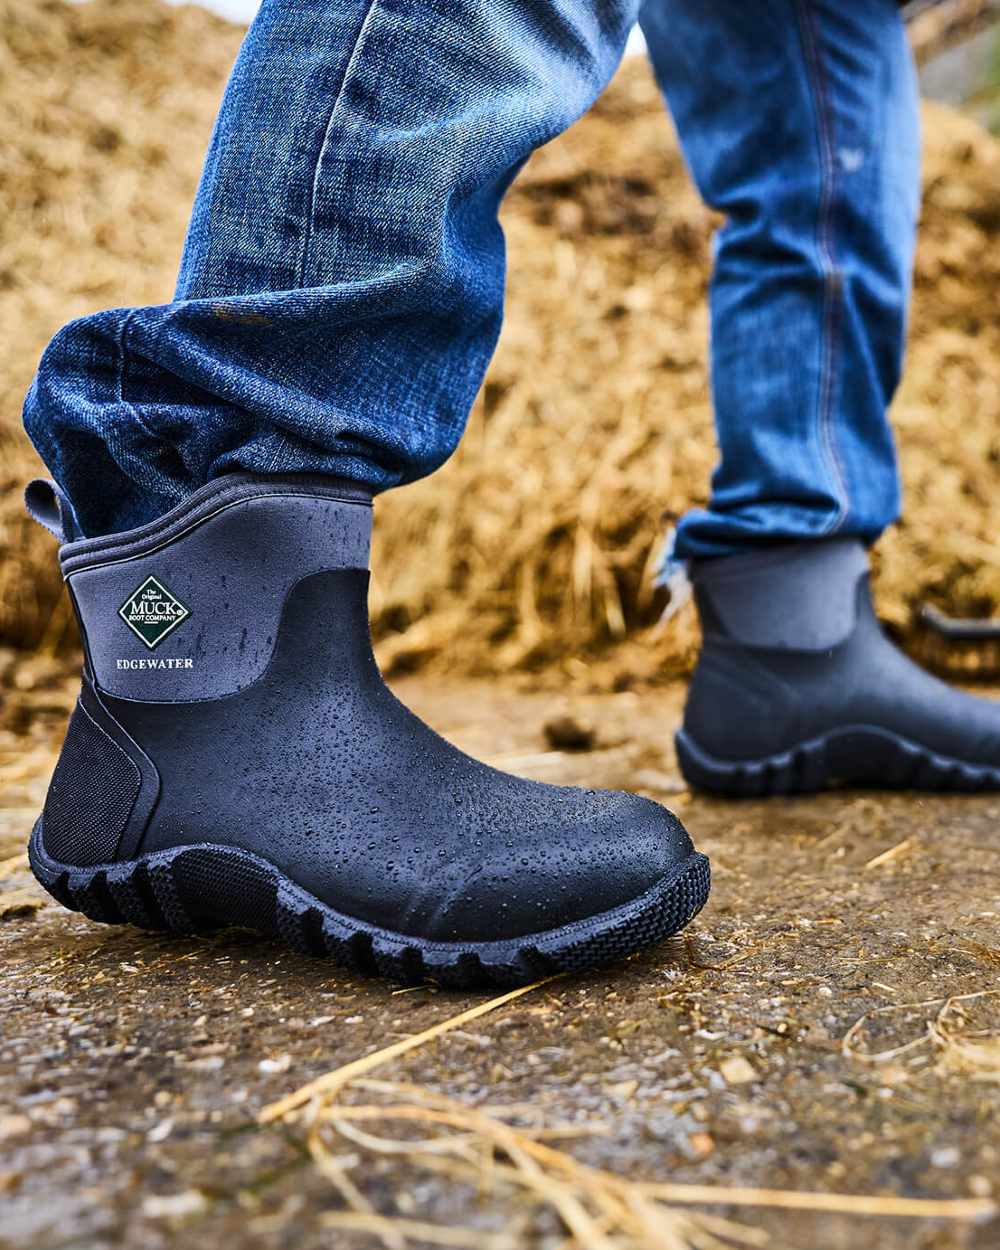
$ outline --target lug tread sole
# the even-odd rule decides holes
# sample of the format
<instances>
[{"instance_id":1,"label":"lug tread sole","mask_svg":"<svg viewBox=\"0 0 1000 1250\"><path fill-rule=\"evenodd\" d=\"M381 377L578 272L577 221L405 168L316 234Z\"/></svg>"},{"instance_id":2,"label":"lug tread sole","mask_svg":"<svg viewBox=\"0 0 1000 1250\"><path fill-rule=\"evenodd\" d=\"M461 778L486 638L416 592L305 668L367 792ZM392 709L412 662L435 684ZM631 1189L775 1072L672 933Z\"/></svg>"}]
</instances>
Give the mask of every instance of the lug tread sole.
<instances>
[{"instance_id":1,"label":"lug tread sole","mask_svg":"<svg viewBox=\"0 0 1000 1250\"><path fill-rule=\"evenodd\" d=\"M556 929L499 942L434 942L386 930L339 913L284 876L276 866L240 848L212 845L183 846L122 862L82 868L59 864L47 858L40 843L40 821L32 835L28 853L34 874L45 889L63 905L103 924L127 924L182 934L204 933L232 926L253 929L302 954L331 958L353 972L413 984L430 978L448 988L513 987L557 972L579 972L613 961L669 937L681 930L705 905L711 884L708 858L695 851L650 890L623 906Z\"/></svg>"},{"instance_id":2,"label":"lug tread sole","mask_svg":"<svg viewBox=\"0 0 1000 1250\"><path fill-rule=\"evenodd\" d=\"M970 793L1000 790L1000 766L977 765L936 753L911 740L877 727L860 725L843 728L803 742L786 751L755 759L732 761L712 756L681 729L675 739L680 770L692 789L734 797L761 797L810 793L837 785L878 789ZM858 760L852 767L849 755Z\"/></svg>"}]
</instances>

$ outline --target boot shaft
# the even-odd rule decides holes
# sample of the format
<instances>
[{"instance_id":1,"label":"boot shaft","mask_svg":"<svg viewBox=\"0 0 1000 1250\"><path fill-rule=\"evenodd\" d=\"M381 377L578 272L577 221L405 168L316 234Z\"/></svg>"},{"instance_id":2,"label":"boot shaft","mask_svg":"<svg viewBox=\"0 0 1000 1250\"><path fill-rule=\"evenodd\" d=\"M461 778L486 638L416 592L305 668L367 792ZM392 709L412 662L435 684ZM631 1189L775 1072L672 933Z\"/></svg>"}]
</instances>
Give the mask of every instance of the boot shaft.
<instances>
[{"instance_id":1,"label":"boot shaft","mask_svg":"<svg viewBox=\"0 0 1000 1250\"><path fill-rule=\"evenodd\" d=\"M774 754L806 733L809 708L803 706L803 693L817 682L824 689L823 673L836 673L838 651L855 630L867 604L867 555L860 541L847 539L787 545L748 554L694 562L691 574L703 635L702 649L690 684L684 717L684 734L718 757L744 758Z\"/></svg>"},{"instance_id":2,"label":"boot shaft","mask_svg":"<svg viewBox=\"0 0 1000 1250\"><path fill-rule=\"evenodd\" d=\"M216 792L236 784L242 760L265 732L295 736L305 698L344 670L371 678L365 595L371 524L371 497L349 483L300 476L270 479L234 475L210 484L156 522L131 532L62 544L59 561L80 623L85 659L81 696L71 720L43 812L45 848L59 862L80 865L134 856L146 838L155 811L164 819L193 786L206 794L196 761L221 760L229 746L224 778L213 784ZM29 511L61 538L69 515L54 489L35 482L29 492ZM280 627L296 597L302 599L285 649L284 680L268 688L264 678L275 667ZM257 700L238 725L231 725L240 692ZM310 681L295 682L288 669L309 671ZM143 732L144 715L152 728Z\"/></svg>"}]
</instances>

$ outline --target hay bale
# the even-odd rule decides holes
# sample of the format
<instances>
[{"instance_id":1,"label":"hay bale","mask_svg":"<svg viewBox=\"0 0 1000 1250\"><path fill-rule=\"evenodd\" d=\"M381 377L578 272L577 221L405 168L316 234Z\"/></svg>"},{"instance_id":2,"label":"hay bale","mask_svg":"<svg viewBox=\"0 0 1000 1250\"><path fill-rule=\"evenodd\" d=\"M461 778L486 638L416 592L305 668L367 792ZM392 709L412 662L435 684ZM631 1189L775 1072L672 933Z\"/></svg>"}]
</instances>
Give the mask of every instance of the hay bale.
<instances>
[{"instance_id":1,"label":"hay bale","mask_svg":"<svg viewBox=\"0 0 1000 1250\"><path fill-rule=\"evenodd\" d=\"M459 454L437 476L384 497L378 506L373 625L388 667L430 665L484 675L517 669L575 675L599 685L685 670L697 638L689 613L652 638L659 605L649 582L665 521L704 499L715 453L707 388L705 291L713 220L691 187L647 67L633 60L586 119L531 160L504 207L510 255L508 316L500 346ZM239 31L199 10L164 8L144 0L101 0L78 6L55 0L0 0L0 326L9 362L0 415L3 496L0 505L0 643L56 648L72 637L47 536L20 520L19 487L39 468L18 427L20 400L45 340L64 320L95 308L169 299L190 201L218 97L238 43ZM996 376L1000 331L994 296L1000 265L1000 147L976 125L940 108L926 108L925 212L907 378L895 408L907 491L907 519L882 543L877 590L881 613L906 631L914 602L925 595L950 612L976 615L1000 607L1000 570L992 546L1000 514L995 485L1000 449L1000 384Z\"/></svg>"}]
</instances>

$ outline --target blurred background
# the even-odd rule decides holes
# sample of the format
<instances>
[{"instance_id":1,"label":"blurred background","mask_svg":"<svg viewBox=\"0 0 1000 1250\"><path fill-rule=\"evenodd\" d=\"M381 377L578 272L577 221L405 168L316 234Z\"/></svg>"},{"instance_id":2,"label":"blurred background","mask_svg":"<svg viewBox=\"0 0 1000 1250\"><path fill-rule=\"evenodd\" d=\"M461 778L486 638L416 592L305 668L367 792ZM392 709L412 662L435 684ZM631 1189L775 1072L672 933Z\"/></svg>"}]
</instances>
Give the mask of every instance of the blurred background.
<instances>
[{"instance_id":1,"label":"blurred background","mask_svg":"<svg viewBox=\"0 0 1000 1250\"><path fill-rule=\"evenodd\" d=\"M705 293L713 219L691 188L637 37L616 81L589 116L530 162L503 209L510 247L508 320L462 450L442 473L380 502L373 609L381 660L390 673L430 667L467 675L526 674L526 680L612 690L685 672L693 655L693 614L657 625L664 600L652 584L665 526L692 501L703 502L715 453L707 386ZM0 0L0 332L4 380L0 407L0 676L24 689L64 670L76 644L50 538L22 516L21 489L40 468L20 430L20 402L44 343L65 320L101 307L168 300L208 131L253 0L212 0L212 10L143 0ZM906 519L885 539L877 589L880 612L907 643L920 647L917 608L926 601L955 614L987 617L1000 606L997 469L1000 458L1000 315L996 296L1000 262L1000 5L994 0L949 0L915 8L911 28L926 94L924 208L907 376L894 408L906 480Z\"/></svg>"}]
</instances>

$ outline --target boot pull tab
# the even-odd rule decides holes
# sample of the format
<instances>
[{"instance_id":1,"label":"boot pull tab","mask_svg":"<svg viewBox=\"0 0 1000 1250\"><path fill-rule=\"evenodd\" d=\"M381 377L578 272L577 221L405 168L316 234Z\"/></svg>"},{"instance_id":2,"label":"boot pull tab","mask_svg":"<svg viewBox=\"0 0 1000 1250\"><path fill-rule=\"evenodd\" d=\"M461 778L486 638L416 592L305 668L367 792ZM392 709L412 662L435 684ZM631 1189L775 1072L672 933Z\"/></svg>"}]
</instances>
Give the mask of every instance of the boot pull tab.
<instances>
[{"instance_id":1,"label":"boot pull tab","mask_svg":"<svg viewBox=\"0 0 1000 1250\"><path fill-rule=\"evenodd\" d=\"M25 491L25 507L31 517L56 537L60 544L71 541L77 534L72 508L67 498L54 482L47 479L38 478L30 482Z\"/></svg>"}]
</instances>

